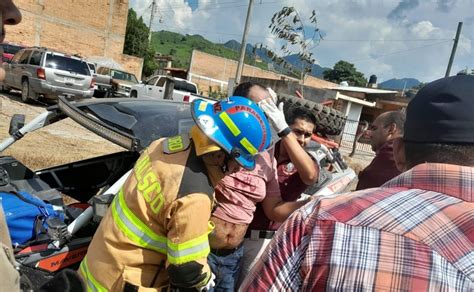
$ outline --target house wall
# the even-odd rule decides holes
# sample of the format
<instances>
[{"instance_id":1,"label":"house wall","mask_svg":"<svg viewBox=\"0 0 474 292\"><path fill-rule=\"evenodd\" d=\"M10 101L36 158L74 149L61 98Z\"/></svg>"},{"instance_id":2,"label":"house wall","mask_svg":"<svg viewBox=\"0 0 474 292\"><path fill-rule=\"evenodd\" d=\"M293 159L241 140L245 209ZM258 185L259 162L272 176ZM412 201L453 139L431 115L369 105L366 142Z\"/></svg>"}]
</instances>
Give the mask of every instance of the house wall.
<instances>
[{"instance_id":1,"label":"house wall","mask_svg":"<svg viewBox=\"0 0 474 292\"><path fill-rule=\"evenodd\" d=\"M305 85L302 90L299 82L297 81L279 80L262 78L247 76L243 76L241 81L252 81L260 83L266 87L270 87L276 92L280 94L286 94L296 96L296 91L302 93L305 99L320 103L335 98L336 92L330 90L310 87Z\"/></svg>"},{"instance_id":2,"label":"house wall","mask_svg":"<svg viewBox=\"0 0 474 292\"><path fill-rule=\"evenodd\" d=\"M19 25L8 27L7 41L18 43L28 46L41 46L72 54L78 54L85 57L101 56L113 59L122 65L125 70L129 70L140 78L143 63L142 59L122 54L123 50L128 10L128 0L15 0L15 4L19 7L24 19Z\"/></svg>"},{"instance_id":3,"label":"house wall","mask_svg":"<svg viewBox=\"0 0 474 292\"><path fill-rule=\"evenodd\" d=\"M343 107L343 111L345 114L347 119L342 132L340 144L341 147L352 148L357 132L359 124L359 121L363 107L362 105L348 101L344 101Z\"/></svg>"},{"instance_id":4,"label":"house wall","mask_svg":"<svg viewBox=\"0 0 474 292\"><path fill-rule=\"evenodd\" d=\"M209 91L209 89L227 92L227 84L229 80L235 78L238 62L233 60L213 55L196 50L194 50L191 59L189 72L192 77L190 78L193 82L197 83L200 90L205 94ZM295 78L290 77L270 71L264 70L257 67L245 64L243 70L242 76L258 79L272 80L279 81L283 80L286 82L290 81L299 85L299 80ZM338 85L333 83L310 76L307 76L304 83L306 86L314 88L330 88L335 87ZM214 81L207 79L197 77L200 76L204 76L217 81ZM295 95L294 91L291 95Z\"/></svg>"}]
</instances>

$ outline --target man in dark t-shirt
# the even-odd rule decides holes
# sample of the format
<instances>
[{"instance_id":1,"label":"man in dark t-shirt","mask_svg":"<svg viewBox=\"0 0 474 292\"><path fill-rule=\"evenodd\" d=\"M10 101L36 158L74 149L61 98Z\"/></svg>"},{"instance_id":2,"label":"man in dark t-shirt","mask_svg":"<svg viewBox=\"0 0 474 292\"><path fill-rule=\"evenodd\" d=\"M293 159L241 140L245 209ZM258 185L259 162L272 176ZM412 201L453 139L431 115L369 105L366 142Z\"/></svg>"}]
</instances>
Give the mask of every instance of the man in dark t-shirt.
<instances>
[{"instance_id":1,"label":"man in dark t-shirt","mask_svg":"<svg viewBox=\"0 0 474 292\"><path fill-rule=\"evenodd\" d=\"M369 189L367 188L379 187L386 182L400 174L400 171L397 169L393 155L393 140L403 135L403 130L405 118L403 113L396 111L389 111L378 116L368 130L370 135L372 150L376 152L376 156L368 166L359 173L359 181L356 190Z\"/></svg>"},{"instance_id":2,"label":"man in dark t-shirt","mask_svg":"<svg viewBox=\"0 0 474 292\"><path fill-rule=\"evenodd\" d=\"M277 171L278 181L283 201L288 202L292 202L296 201L308 186L313 184L318 180L319 174L319 167L316 161L312 160L310 155L295 155L295 151L288 151L287 147L280 141L275 144L274 155L277 162ZM266 216L261 203L257 203L253 220L248 228L244 245L244 256L241 262L240 282L247 274L269 242L273 234L278 228L281 223L277 223L271 220ZM309 111L302 107L293 107L286 117L289 126L296 137L301 147L305 147L310 141L315 127L316 121L314 115Z\"/></svg>"}]
</instances>

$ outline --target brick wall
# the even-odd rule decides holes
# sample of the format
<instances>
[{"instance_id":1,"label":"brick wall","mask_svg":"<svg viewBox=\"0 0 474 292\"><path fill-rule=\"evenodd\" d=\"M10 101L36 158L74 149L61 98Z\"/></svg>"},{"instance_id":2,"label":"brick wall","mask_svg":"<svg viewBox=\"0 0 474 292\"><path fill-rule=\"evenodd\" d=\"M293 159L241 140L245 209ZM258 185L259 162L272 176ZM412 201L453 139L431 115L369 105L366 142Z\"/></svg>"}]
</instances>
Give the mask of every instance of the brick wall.
<instances>
[{"instance_id":1,"label":"brick wall","mask_svg":"<svg viewBox=\"0 0 474 292\"><path fill-rule=\"evenodd\" d=\"M235 78L238 62L236 61L194 50L192 56L189 72L196 75L200 75L211 78L227 82L231 78ZM245 64L242 76L260 78L274 80L288 80L292 82L299 82L299 80L294 78L268 71L252 66ZM310 76L306 76L304 84L307 86L315 88L332 88L337 87L337 84ZM213 91L221 89L218 83L193 77L192 81L198 84L199 89L205 94L207 94L210 86ZM225 87L224 92L228 91Z\"/></svg>"},{"instance_id":2,"label":"brick wall","mask_svg":"<svg viewBox=\"0 0 474 292\"><path fill-rule=\"evenodd\" d=\"M129 70L141 79L141 71L143 63L143 59L122 55L128 11L128 0L15 0L15 3L23 14L23 20L18 26L8 27L7 41L19 43L29 46L42 46L73 54L77 53L85 57L90 56L102 56L114 59L123 66L125 70Z\"/></svg>"}]
</instances>

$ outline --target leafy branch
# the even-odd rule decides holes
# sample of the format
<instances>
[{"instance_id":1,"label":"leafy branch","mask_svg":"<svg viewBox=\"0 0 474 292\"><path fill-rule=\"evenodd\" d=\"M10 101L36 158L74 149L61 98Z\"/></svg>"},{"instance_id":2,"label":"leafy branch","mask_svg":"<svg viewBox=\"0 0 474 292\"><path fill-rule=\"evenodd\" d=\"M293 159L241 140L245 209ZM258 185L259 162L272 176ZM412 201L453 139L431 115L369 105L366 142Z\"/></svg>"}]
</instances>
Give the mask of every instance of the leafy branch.
<instances>
[{"instance_id":1,"label":"leafy branch","mask_svg":"<svg viewBox=\"0 0 474 292\"><path fill-rule=\"evenodd\" d=\"M285 42L280 48L285 56L296 53L302 64L301 73L302 74L301 78L304 79L304 74L311 72L311 65L316 61L311 50L319 43L322 38L321 32L317 26L317 19L315 10L312 10L308 25L307 27L302 18L298 12L294 7L283 7L280 11L276 12L271 19L269 27L272 33ZM308 32L312 32L311 37L306 36ZM277 63L278 58L274 59ZM296 52L294 47L298 48ZM315 45L311 46L312 42Z\"/></svg>"}]
</instances>

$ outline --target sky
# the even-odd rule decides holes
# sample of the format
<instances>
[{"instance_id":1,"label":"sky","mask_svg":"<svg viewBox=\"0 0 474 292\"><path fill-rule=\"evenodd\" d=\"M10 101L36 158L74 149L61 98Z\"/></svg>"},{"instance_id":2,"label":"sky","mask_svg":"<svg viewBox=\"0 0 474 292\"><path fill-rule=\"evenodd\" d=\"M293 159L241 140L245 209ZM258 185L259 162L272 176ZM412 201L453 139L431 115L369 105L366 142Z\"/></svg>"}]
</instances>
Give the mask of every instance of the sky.
<instances>
[{"instance_id":1,"label":"sky","mask_svg":"<svg viewBox=\"0 0 474 292\"><path fill-rule=\"evenodd\" d=\"M444 77L454 41L458 22L464 22L451 72L451 76L466 68L474 69L474 53L472 40L474 39L474 0L254 0L253 5L247 42L253 44L262 43L280 54L283 42L274 36L268 27L274 14L286 6L294 7L306 24L312 10L316 11L317 25L324 38L315 42L311 51L319 65L332 68L337 61L344 60L353 63L366 77L375 74L380 82L393 78L415 78L423 82L427 82ZM249 0L155 0L157 4L157 11L152 27L153 31L165 30L191 35L198 34L214 42L221 43L234 39L241 42ZM149 23L151 0L130 0L129 5ZM305 32L310 31L312 27L307 24Z\"/></svg>"}]
</instances>

